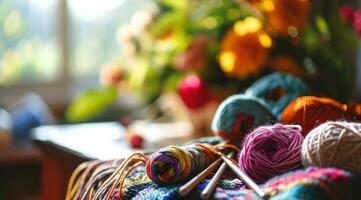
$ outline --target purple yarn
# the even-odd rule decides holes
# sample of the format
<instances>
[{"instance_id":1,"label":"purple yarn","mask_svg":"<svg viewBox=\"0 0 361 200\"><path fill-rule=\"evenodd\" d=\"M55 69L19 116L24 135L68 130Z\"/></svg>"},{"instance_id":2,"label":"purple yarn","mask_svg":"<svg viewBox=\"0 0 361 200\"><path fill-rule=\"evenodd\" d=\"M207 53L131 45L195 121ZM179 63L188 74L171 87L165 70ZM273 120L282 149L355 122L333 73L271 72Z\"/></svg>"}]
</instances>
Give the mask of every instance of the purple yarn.
<instances>
[{"instance_id":1,"label":"purple yarn","mask_svg":"<svg viewBox=\"0 0 361 200\"><path fill-rule=\"evenodd\" d=\"M241 151L239 159L239 167L245 172L257 183L262 183L273 177L298 168L302 166L301 159L301 151L303 139L301 126L295 125L288 125L276 124L271 126L262 126L256 129L246 136L243 143L243 148Z\"/></svg>"}]
</instances>

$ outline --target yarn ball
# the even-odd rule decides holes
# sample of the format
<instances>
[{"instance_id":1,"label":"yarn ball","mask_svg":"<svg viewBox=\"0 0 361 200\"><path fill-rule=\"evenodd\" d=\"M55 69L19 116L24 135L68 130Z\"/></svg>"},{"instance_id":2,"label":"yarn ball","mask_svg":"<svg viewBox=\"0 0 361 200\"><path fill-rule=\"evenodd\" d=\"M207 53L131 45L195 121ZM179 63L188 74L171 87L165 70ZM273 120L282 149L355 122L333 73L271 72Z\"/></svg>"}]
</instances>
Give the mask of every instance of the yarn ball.
<instances>
[{"instance_id":1,"label":"yarn ball","mask_svg":"<svg viewBox=\"0 0 361 200\"><path fill-rule=\"evenodd\" d=\"M252 179L258 183L261 183L273 177L298 168L302 166L301 159L301 150L303 139L301 126L295 125L288 125L276 124L271 126L263 126L259 127L246 136L243 143L243 148L241 151L239 158L239 165L241 169L249 175Z\"/></svg>"},{"instance_id":2,"label":"yarn ball","mask_svg":"<svg viewBox=\"0 0 361 200\"><path fill-rule=\"evenodd\" d=\"M263 189L269 196L271 200L288 200L292 199L315 200L327 200L332 199L336 200L353 199L361 199L361 190L359 189L361 182L361 180L359 176L350 172L335 168L322 168L310 167L305 169L289 172L283 175L274 178L268 181L264 184Z\"/></svg>"},{"instance_id":3,"label":"yarn ball","mask_svg":"<svg viewBox=\"0 0 361 200\"><path fill-rule=\"evenodd\" d=\"M361 123L337 122L327 122L322 124L311 131L306 137L302 146L302 161L305 166L316 166L323 167L334 166L357 172L361 174Z\"/></svg>"},{"instance_id":4,"label":"yarn ball","mask_svg":"<svg viewBox=\"0 0 361 200\"><path fill-rule=\"evenodd\" d=\"M335 100L328 98L322 98L311 96L303 96L305 97L300 97L291 102L284 110L281 117L281 122L287 124L297 124L302 126L303 130L303 134L306 135L307 133L318 125L327 121L335 121L345 119L345 113L343 105Z\"/></svg>"},{"instance_id":5,"label":"yarn ball","mask_svg":"<svg viewBox=\"0 0 361 200\"><path fill-rule=\"evenodd\" d=\"M255 97L248 96L241 94L237 94L229 97L222 102L218 108L214 116L212 123L212 131L217 135L227 140L237 140L241 139L252 129L261 125L264 125L275 120L274 116L264 103L260 100Z\"/></svg>"},{"instance_id":6,"label":"yarn ball","mask_svg":"<svg viewBox=\"0 0 361 200\"><path fill-rule=\"evenodd\" d=\"M217 156L214 152L211 151L207 148L203 148L208 144L199 145L195 144L182 147L172 146L165 147L154 153L150 157L146 164L146 172L149 178L155 183L159 185L170 185L180 183L191 178L195 175L203 170L215 160Z\"/></svg>"},{"instance_id":7,"label":"yarn ball","mask_svg":"<svg viewBox=\"0 0 361 200\"><path fill-rule=\"evenodd\" d=\"M178 89L178 93L181 98L188 109L197 109L202 107L208 103L210 99L210 96L206 88L204 81L199 77L195 75L190 75L185 78L185 79L181 81Z\"/></svg>"},{"instance_id":8,"label":"yarn ball","mask_svg":"<svg viewBox=\"0 0 361 200\"><path fill-rule=\"evenodd\" d=\"M265 101L268 106L274 115L279 119L284 108L292 101L298 97L306 95L310 93L310 90L306 84L300 79L294 76L289 74L279 73L272 73L272 74L265 76L254 83L245 91L245 94L255 96Z\"/></svg>"}]
</instances>

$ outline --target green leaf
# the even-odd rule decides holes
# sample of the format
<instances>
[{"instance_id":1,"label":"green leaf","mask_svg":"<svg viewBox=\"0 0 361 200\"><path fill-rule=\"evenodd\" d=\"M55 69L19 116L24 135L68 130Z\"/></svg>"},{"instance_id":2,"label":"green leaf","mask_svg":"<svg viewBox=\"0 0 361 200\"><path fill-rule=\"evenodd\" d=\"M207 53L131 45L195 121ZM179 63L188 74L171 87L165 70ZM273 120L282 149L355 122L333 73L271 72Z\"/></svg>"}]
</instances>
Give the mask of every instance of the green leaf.
<instances>
[{"instance_id":1,"label":"green leaf","mask_svg":"<svg viewBox=\"0 0 361 200\"><path fill-rule=\"evenodd\" d=\"M170 7L177 10L185 10L187 6L188 2L189 4L188 0L160 0L160 2L162 5Z\"/></svg>"},{"instance_id":2,"label":"green leaf","mask_svg":"<svg viewBox=\"0 0 361 200\"><path fill-rule=\"evenodd\" d=\"M116 88L103 88L99 89L91 89L86 91L78 96L70 105L67 109L65 115L66 119L70 122L82 122L94 119L100 116L106 108L116 100L118 95Z\"/></svg>"},{"instance_id":3,"label":"green leaf","mask_svg":"<svg viewBox=\"0 0 361 200\"><path fill-rule=\"evenodd\" d=\"M178 28L183 28L186 23L186 12L172 11L164 14L157 20L156 24L153 25L151 29L151 33L157 37L161 36L161 34L163 34L168 31L173 31Z\"/></svg>"},{"instance_id":4,"label":"green leaf","mask_svg":"<svg viewBox=\"0 0 361 200\"><path fill-rule=\"evenodd\" d=\"M184 75L185 74L179 73L174 73L170 75L167 79L165 83L165 90L170 91L176 91L178 88L179 82L183 79Z\"/></svg>"},{"instance_id":5,"label":"green leaf","mask_svg":"<svg viewBox=\"0 0 361 200\"><path fill-rule=\"evenodd\" d=\"M315 18L315 22L318 29L321 34L325 35L329 35L329 29L327 23L323 17L319 15L318 14Z\"/></svg>"}]
</instances>

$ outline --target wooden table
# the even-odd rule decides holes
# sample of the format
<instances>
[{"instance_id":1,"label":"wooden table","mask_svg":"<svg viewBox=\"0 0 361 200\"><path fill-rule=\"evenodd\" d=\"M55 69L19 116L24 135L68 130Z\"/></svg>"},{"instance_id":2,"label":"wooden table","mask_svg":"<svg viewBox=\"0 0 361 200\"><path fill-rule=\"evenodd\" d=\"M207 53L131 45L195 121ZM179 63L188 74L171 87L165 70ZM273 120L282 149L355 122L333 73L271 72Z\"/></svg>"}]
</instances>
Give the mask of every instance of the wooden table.
<instances>
[{"instance_id":1,"label":"wooden table","mask_svg":"<svg viewBox=\"0 0 361 200\"><path fill-rule=\"evenodd\" d=\"M40 188L41 160L41 155L40 151L29 142L25 142L19 143L11 142L8 146L0 148L0 199L40 199L40 194L41 186Z\"/></svg>"},{"instance_id":2,"label":"wooden table","mask_svg":"<svg viewBox=\"0 0 361 200\"><path fill-rule=\"evenodd\" d=\"M33 133L33 141L41 149L43 154L42 165L42 195L43 199L60 200L64 199L67 187L68 181L74 169L82 162L93 159L104 160L122 159L131 155L135 150L131 148L125 140L125 130L119 123L113 122L107 122L105 123L93 123L73 125L67 125L45 126L35 129ZM174 122L176 123L148 124L143 127L145 133L144 137L148 143L146 152L151 152L160 147L172 144L181 144L190 139L191 134L190 129L187 134L186 128L192 126L187 122ZM169 134L169 130L172 130L172 134Z\"/></svg>"},{"instance_id":3,"label":"wooden table","mask_svg":"<svg viewBox=\"0 0 361 200\"><path fill-rule=\"evenodd\" d=\"M94 124L70 125L46 126L35 129L33 133L33 142L41 149L42 155L42 159L41 163L42 169L42 199L47 200L64 200L65 198L68 181L74 169L82 162L94 159L100 159L102 160L113 159L129 155L131 152L123 140L121 140L124 130L118 123L96 123Z\"/></svg>"}]
</instances>

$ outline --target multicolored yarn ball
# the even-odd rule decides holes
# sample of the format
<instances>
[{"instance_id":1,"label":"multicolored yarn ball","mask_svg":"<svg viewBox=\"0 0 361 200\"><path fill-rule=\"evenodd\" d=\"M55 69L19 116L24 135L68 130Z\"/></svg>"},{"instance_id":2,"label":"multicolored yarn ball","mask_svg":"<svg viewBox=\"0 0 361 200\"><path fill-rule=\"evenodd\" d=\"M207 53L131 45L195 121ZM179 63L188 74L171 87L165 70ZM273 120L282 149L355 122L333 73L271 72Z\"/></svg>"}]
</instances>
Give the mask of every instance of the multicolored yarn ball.
<instances>
[{"instance_id":1,"label":"multicolored yarn ball","mask_svg":"<svg viewBox=\"0 0 361 200\"><path fill-rule=\"evenodd\" d=\"M281 119L282 123L289 124L297 124L302 126L303 130L303 134L306 135L307 133L318 125L327 121L335 121L345 119L346 115L344 105L343 105L335 100L328 98L322 98L311 96L303 96L305 97L300 97L291 102L284 110L282 113Z\"/></svg>"},{"instance_id":2,"label":"multicolored yarn ball","mask_svg":"<svg viewBox=\"0 0 361 200\"><path fill-rule=\"evenodd\" d=\"M337 122L326 122L311 131L305 138L302 148L302 161L305 166L315 166L324 167L335 166L356 172L361 174L361 123Z\"/></svg>"},{"instance_id":3,"label":"multicolored yarn ball","mask_svg":"<svg viewBox=\"0 0 361 200\"><path fill-rule=\"evenodd\" d=\"M275 116L279 119L284 108L292 101L298 97L308 95L310 91L309 87L300 79L294 76L289 74L279 73L272 73L272 74L265 76L254 83L245 91L246 96L247 95L255 96L265 101L269 108Z\"/></svg>"},{"instance_id":4,"label":"multicolored yarn ball","mask_svg":"<svg viewBox=\"0 0 361 200\"><path fill-rule=\"evenodd\" d=\"M294 200L298 199L309 200L346 200L344 199L352 200L361 199L361 192L360 188L361 180L359 176L343 170L334 168L322 168L310 167L305 169L294 171L272 179L267 182L263 187L264 191L268 194L271 200Z\"/></svg>"},{"instance_id":5,"label":"multicolored yarn ball","mask_svg":"<svg viewBox=\"0 0 361 200\"><path fill-rule=\"evenodd\" d=\"M203 170L209 165L217 158L217 154L213 151L211 146L206 144L193 144L195 145L183 146L185 147L170 146L163 148L156 152L152 154L146 164L146 172L149 178L155 183L159 185L170 185L180 183L192 177Z\"/></svg>"},{"instance_id":6,"label":"multicolored yarn ball","mask_svg":"<svg viewBox=\"0 0 361 200\"><path fill-rule=\"evenodd\" d=\"M288 125L276 124L271 126L263 126L259 127L246 136L243 143L243 148L241 151L239 158L239 165L241 169L249 175L252 179L258 183L261 183L273 177L298 168L302 166L301 159L301 150L303 139L301 126L296 125Z\"/></svg>"},{"instance_id":7,"label":"multicolored yarn ball","mask_svg":"<svg viewBox=\"0 0 361 200\"><path fill-rule=\"evenodd\" d=\"M275 118L271 112L267 107L262 101L255 97L247 96L242 94L238 94L229 97L221 103L216 112L212 122L212 130L216 135L220 136L225 139L230 140L237 140L241 139L252 129L265 124L275 121Z\"/></svg>"}]
</instances>

